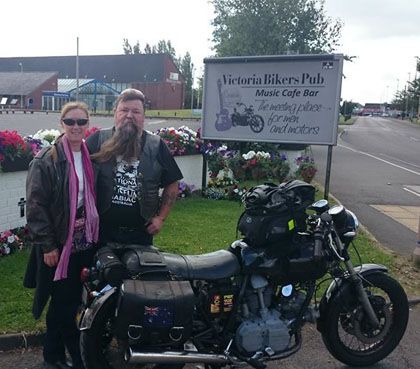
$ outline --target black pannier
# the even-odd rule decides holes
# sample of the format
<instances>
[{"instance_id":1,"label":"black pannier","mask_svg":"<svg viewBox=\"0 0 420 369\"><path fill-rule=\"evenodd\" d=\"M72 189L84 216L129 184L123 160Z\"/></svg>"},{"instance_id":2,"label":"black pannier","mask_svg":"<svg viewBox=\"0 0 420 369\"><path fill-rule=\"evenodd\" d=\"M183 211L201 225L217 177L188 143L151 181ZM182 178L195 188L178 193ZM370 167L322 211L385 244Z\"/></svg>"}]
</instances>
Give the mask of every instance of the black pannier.
<instances>
[{"instance_id":1,"label":"black pannier","mask_svg":"<svg viewBox=\"0 0 420 369\"><path fill-rule=\"evenodd\" d=\"M307 216L305 211L308 206L314 202L315 198L315 188L311 185L299 180L293 180L279 185L269 184L260 185L250 189L244 197L245 210L238 222L238 229L244 237L246 242L253 247L261 248L282 247L276 251L286 254L290 251L288 247L291 246L291 240L295 232L306 230L306 220Z\"/></svg>"},{"instance_id":2,"label":"black pannier","mask_svg":"<svg viewBox=\"0 0 420 369\"><path fill-rule=\"evenodd\" d=\"M189 281L155 281L133 280L123 281L120 292L117 311L116 328L116 336L121 339L128 339L130 344L153 345L166 344L164 345L178 346L187 340L191 334L194 305L194 294Z\"/></svg>"}]
</instances>

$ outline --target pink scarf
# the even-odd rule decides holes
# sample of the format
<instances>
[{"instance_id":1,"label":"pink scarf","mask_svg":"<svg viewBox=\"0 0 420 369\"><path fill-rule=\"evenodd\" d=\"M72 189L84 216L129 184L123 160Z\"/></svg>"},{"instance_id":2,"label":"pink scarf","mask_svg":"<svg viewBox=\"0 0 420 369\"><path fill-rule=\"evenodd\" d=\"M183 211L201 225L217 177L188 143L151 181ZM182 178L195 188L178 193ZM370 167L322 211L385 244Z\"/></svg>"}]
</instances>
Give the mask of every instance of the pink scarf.
<instances>
[{"instance_id":1,"label":"pink scarf","mask_svg":"<svg viewBox=\"0 0 420 369\"><path fill-rule=\"evenodd\" d=\"M69 164L69 195L70 215L67 238L61 253L59 262L55 273L54 280L55 281L67 278L68 265L72 249L73 237L76 216L78 191L78 181L74 163L73 155L67 137L64 135L62 139L63 146L66 157ZM81 148L83 168L84 196L85 216L86 216L85 225L86 241L90 243L97 242L99 230L99 218L96 206L96 197L94 189L94 177L92 165L90 159L88 150L84 141L82 141Z\"/></svg>"}]
</instances>

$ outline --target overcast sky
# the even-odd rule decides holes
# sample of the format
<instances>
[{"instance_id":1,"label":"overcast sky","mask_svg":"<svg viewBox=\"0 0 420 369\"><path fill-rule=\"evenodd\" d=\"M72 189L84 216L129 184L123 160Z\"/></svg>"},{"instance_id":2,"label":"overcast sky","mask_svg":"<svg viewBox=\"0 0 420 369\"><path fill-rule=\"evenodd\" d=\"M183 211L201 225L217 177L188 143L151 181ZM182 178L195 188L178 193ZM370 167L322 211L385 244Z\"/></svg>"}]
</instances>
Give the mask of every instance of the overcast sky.
<instances>
[{"instance_id":1,"label":"overcast sky","mask_svg":"<svg viewBox=\"0 0 420 369\"><path fill-rule=\"evenodd\" d=\"M198 70L202 70L202 61L204 57L212 55L211 44L211 21L213 17L212 7L207 0L160 0L113 2L98 0L74 0L70 2L58 2L54 0L19 0L18 2L2 1L0 12L2 34L0 48L0 57L74 55L76 51L76 38L79 37L79 55L112 54L122 54L122 39L127 37L132 44L138 40L142 49L147 43L154 44L161 39L170 40L180 56L189 51ZM410 72L413 79L415 72L415 56L420 56L420 0L326 0L326 14L334 18L339 17L344 22L341 44L337 52L358 56L353 63L345 62L344 68L345 77L342 88L342 98L362 103L390 101L397 88L402 89L405 85Z\"/></svg>"}]
</instances>

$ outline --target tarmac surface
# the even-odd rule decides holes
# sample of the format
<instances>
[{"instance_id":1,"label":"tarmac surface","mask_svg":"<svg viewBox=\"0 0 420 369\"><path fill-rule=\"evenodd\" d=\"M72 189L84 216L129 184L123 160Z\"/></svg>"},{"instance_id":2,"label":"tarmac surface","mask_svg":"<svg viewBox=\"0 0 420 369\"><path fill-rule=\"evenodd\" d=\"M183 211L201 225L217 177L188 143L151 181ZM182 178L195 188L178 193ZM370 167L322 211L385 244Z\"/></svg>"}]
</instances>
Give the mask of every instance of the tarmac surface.
<instances>
[{"instance_id":1,"label":"tarmac surface","mask_svg":"<svg viewBox=\"0 0 420 369\"><path fill-rule=\"evenodd\" d=\"M303 342L301 350L294 355L286 359L279 361L274 361L269 363L267 369L276 369L280 367L284 369L320 368L325 369L350 369L355 368L344 365L331 356L323 344L321 336L314 325L308 325L303 329ZM410 307L410 317L406 333L397 348L385 359L369 368L374 369L414 369L420 367L420 352L419 348L420 326L420 305ZM0 369L42 369L42 349L38 346L31 346L27 349L23 348L0 352ZM189 365L184 368L193 369L202 368L195 365Z\"/></svg>"}]
</instances>

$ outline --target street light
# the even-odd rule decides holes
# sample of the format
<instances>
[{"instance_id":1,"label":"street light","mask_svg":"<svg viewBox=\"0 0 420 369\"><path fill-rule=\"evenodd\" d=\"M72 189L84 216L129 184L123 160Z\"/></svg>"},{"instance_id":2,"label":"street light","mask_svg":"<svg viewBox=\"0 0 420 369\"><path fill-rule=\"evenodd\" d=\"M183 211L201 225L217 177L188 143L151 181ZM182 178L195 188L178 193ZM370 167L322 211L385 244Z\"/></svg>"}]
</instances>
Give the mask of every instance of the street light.
<instances>
[{"instance_id":1,"label":"street light","mask_svg":"<svg viewBox=\"0 0 420 369\"><path fill-rule=\"evenodd\" d=\"M194 66L192 62L191 64L191 112L193 109L193 104L194 98L193 100L194 90L194 86L193 88L194 82Z\"/></svg>"},{"instance_id":2,"label":"street light","mask_svg":"<svg viewBox=\"0 0 420 369\"><path fill-rule=\"evenodd\" d=\"M22 110L23 107L23 98L22 91L21 89L20 102L20 106ZM23 73L23 64L24 63L20 62L18 64L20 68L20 72ZM23 79L20 79L22 80L21 85L23 81Z\"/></svg>"}]
</instances>

